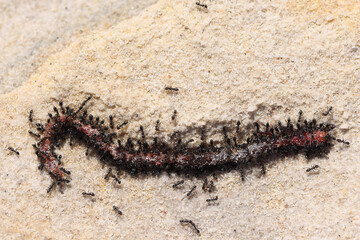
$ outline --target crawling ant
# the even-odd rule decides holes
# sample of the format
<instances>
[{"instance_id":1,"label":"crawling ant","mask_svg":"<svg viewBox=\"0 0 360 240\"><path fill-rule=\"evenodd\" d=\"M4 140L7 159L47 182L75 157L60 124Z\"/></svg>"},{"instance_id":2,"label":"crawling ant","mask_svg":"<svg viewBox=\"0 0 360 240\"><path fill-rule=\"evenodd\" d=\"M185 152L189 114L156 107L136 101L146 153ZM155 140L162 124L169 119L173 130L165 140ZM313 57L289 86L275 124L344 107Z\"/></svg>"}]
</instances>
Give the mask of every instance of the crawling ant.
<instances>
[{"instance_id":1,"label":"crawling ant","mask_svg":"<svg viewBox=\"0 0 360 240\"><path fill-rule=\"evenodd\" d=\"M111 115L109 116L110 124L110 128L113 129L114 128L113 121L113 116Z\"/></svg>"},{"instance_id":2,"label":"crawling ant","mask_svg":"<svg viewBox=\"0 0 360 240\"><path fill-rule=\"evenodd\" d=\"M144 130L142 125L140 125L140 129L142 138L143 138L144 140L145 136Z\"/></svg>"},{"instance_id":3,"label":"crawling ant","mask_svg":"<svg viewBox=\"0 0 360 240\"><path fill-rule=\"evenodd\" d=\"M208 181L206 177L203 181L202 190L204 190L205 191L208 185Z\"/></svg>"},{"instance_id":4,"label":"crawling ant","mask_svg":"<svg viewBox=\"0 0 360 240\"><path fill-rule=\"evenodd\" d=\"M178 88L174 88L170 86L171 87L165 87L165 90L175 91L176 92L180 90Z\"/></svg>"},{"instance_id":5,"label":"crawling ant","mask_svg":"<svg viewBox=\"0 0 360 240\"><path fill-rule=\"evenodd\" d=\"M239 120L238 120L236 124L236 133L239 134L240 130L240 124L241 124Z\"/></svg>"},{"instance_id":6,"label":"crawling ant","mask_svg":"<svg viewBox=\"0 0 360 240\"><path fill-rule=\"evenodd\" d=\"M104 177L105 180L109 178L110 176L119 184L121 184L121 180L116 177L112 172L112 168L109 168L105 176Z\"/></svg>"},{"instance_id":7,"label":"crawling ant","mask_svg":"<svg viewBox=\"0 0 360 240\"><path fill-rule=\"evenodd\" d=\"M212 180L209 181L209 183L206 177L203 182L203 184L202 188L204 191L213 192L214 188L214 181Z\"/></svg>"},{"instance_id":8,"label":"crawling ant","mask_svg":"<svg viewBox=\"0 0 360 240\"><path fill-rule=\"evenodd\" d=\"M122 211L117 207L114 205L113 208L113 210L117 212L119 215L123 215Z\"/></svg>"},{"instance_id":9,"label":"crawling ant","mask_svg":"<svg viewBox=\"0 0 360 240\"><path fill-rule=\"evenodd\" d=\"M181 180L179 181L172 185L174 186L171 187L175 188L184 183L184 180Z\"/></svg>"},{"instance_id":10,"label":"crawling ant","mask_svg":"<svg viewBox=\"0 0 360 240\"><path fill-rule=\"evenodd\" d=\"M208 191L209 193L213 192L215 188L214 181L212 180L208 181L208 180L206 177L203 181L202 190L204 191ZM217 180L217 177L214 173L213 175L213 179Z\"/></svg>"},{"instance_id":11,"label":"crawling ant","mask_svg":"<svg viewBox=\"0 0 360 240\"><path fill-rule=\"evenodd\" d=\"M264 175L266 174L266 167L264 163L262 161L261 164L261 174Z\"/></svg>"},{"instance_id":12,"label":"crawling ant","mask_svg":"<svg viewBox=\"0 0 360 240\"><path fill-rule=\"evenodd\" d=\"M29 114L28 119L32 124L33 121L33 110L30 110Z\"/></svg>"},{"instance_id":13,"label":"crawling ant","mask_svg":"<svg viewBox=\"0 0 360 240\"><path fill-rule=\"evenodd\" d=\"M206 199L206 202L210 203L211 202L217 201L218 200L218 196L215 196L215 197L208 199Z\"/></svg>"},{"instance_id":14,"label":"crawling ant","mask_svg":"<svg viewBox=\"0 0 360 240\"><path fill-rule=\"evenodd\" d=\"M197 1L196 4L197 6L205 8L207 8L209 7L205 4L201 4L200 1Z\"/></svg>"},{"instance_id":15,"label":"crawling ant","mask_svg":"<svg viewBox=\"0 0 360 240\"><path fill-rule=\"evenodd\" d=\"M119 179L114 175L112 175L112 178L119 184L121 184L121 180Z\"/></svg>"},{"instance_id":16,"label":"crawling ant","mask_svg":"<svg viewBox=\"0 0 360 240\"><path fill-rule=\"evenodd\" d=\"M47 193L51 193L50 192L53 188L55 186L55 182L54 182L48 187L47 192Z\"/></svg>"},{"instance_id":17,"label":"crawling ant","mask_svg":"<svg viewBox=\"0 0 360 240\"><path fill-rule=\"evenodd\" d=\"M197 227L195 223L191 220L185 219L183 219L179 221L181 224L190 224L197 233L198 234L200 234L200 231Z\"/></svg>"},{"instance_id":18,"label":"crawling ant","mask_svg":"<svg viewBox=\"0 0 360 240\"><path fill-rule=\"evenodd\" d=\"M17 155L21 155L20 154L18 151L11 147L8 147L8 151L9 150L13 152Z\"/></svg>"},{"instance_id":19,"label":"crawling ant","mask_svg":"<svg viewBox=\"0 0 360 240\"><path fill-rule=\"evenodd\" d=\"M231 146L231 142L229 138L228 139L227 130L225 126L223 126L223 134L225 142L230 146Z\"/></svg>"},{"instance_id":20,"label":"crawling ant","mask_svg":"<svg viewBox=\"0 0 360 240\"><path fill-rule=\"evenodd\" d=\"M73 114L76 115L81 111L88 101L92 99L92 96L89 96L80 106L78 110ZM63 111L62 103L61 106L60 104L60 102L59 104L62 110ZM70 111L72 110L74 109L70 109ZM56 112L58 113L57 110Z\"/></svg>"},{"instance_id":21,"label":"crawling ant","mask_svg":"<svg viewBox=\"0 0 360 240\"><path fill-rule=\"evenodd\" d=\"M307 169L306 168L306 172L310 172L320 167L318 166L320 165L313 165L313 166Z\"/></svg>"},{"instance_id":22,"label":"crawling ant","mask_svg":"<svg viewBox=\"0 0 360 240\"><path fill-rule=\"evenodd\" d=\"M28 133L34 137L39 138L40 138L40 135L29 130Z\"/></svg>"},{"instance_id":23,"label":"crawling ant","mask_svg":"<svg viewBox=\"0 0 360 240\"><path fill-rule=\"evenodd\" d=\"M208 192L210 192L211 193L214 189L214 184L213 180L211 180L208 186Z\"/></svg>"},{"instance_id":24,"label":"crawling ant","mask_svg":"<svg viewBox=\"0 0 360 240\"><path fill-rule=\"evenodd\" d=\"M45 130L44 126L40 123L36 123L36 126L38 131L43 132Z\"/></svg>"},{"instance_id":25,"label":"crawling ant","mask_svg":"<svg viewBox=\"0 0 360 240\"><path fill-rule=\"evenodd\" d=\"M63 106L63 102L61 101L60 100L59 104L62 114L65 114L65 108Z\"/></svg>"},{"instance_id":26,"label":"crawling ant","mask_svg":"<svg viewBox=\"0 0 360 240\"><path fill-rule=\"evenodd\" d=\"M109 178L108 177L112 174L112 168L109 168L105 176L104 177L105 180Z\"/></svg>"},{"instance_id":27,"label":"crawling ant","mask_svg":"<svg viewBox=\"0 0 360 240\"><path fill-rule=\"evenodd\" d=\"M59 116L59 112L57 108L54 106L53 109L55 112L57 116ZM69 107L67 107L67 110L69 110ZM60 104L60 103L59 102L59 104ZM64 113L65 113L65 112L64 111Z\"/></svg>"},{"instance_id":28,"label":"crawling ant","mask_svg":"<svg viewBox=\"0 0 360 240\"><path fill-rule=\"evenodd\" d=\"M62 167L59 169L68 175L71 175L71 172L67 170ZM60 159L61 159L61 158L60 157Z\"/></svg>"},{"instance_id":29,"label":"crawling ant","mask_svg":"<svg viewBox=\"0 0 360 240\"><path fill-rule=\"evenodd\" d=\"M82 195L85 196L94 196L96 195L92 192L82 192Z\"/></svg>"},{"instance_id":30,"label":"crawling ant","mask_svg":"<svg viewBox=\"0 0 360 240\"><path fill-rule=\"evenodd\" d=\"M85 152L85 155L88 156L89 154L89 152L90 146L87 146L87 148Z\"/></svg>"},{"instance_id":31,"label":"crawling ant","mask_svg":"<svg viewBox=\"0 0 360 240\"><path fill-rule=\"evenodd\" d=\"M127 120L125 121L121 124L117 126L117 128L118 130L129 123L128 122Z\"/></svg>"},{"instance_id":32,"label":"crawling ant","mask_svg":"<svg viewBox=\"0 0 360 240\"><path fill-rule=\"evenodd\" d=\"M189 144L190 143L195 141L192 139L188 140L186 143L185 141L184 148L188 148L187 147Z\"/></svg>"},{"instance_id":33,"label":"crawling ant","mask_svg":"<svg viewBox=\"0 0 360 240\"><path fill-rule=\"evenodd\" d=\"M336 139L337 142L347 144L345 145L350 145L350 142L340 139Z\"/></svg>"},{"instance_id":34,"label":"crawling ant","mask_svg":"<svg viewBox=\"0 0 360 240\"><path fill-rule=\"evenodd\" d=\"M187 196L190 196L196 188L196 185L194 185L187 194Z\"/></svg>"},{"instance_id":35,"label":"crawling ant","mask_svg":"<svg viewBox=\"0 0 360 240\"><path fill-rule=\"evenodd\" d=\"M327 116L330 112L332 110L332 106L331 105L327 112L323 113L323 116Z\"/></svg>"},{"instance_id":36,"label":"crawling ant","mask_svg":"<svg viewBox=\"0 0 360 240\"><path fill-rule=\"evenodd\" d=\"M239 171L240 169L240 173L241 181L244 182L245 180L245 172L244 168L240 168Z\"/></svg>"},{"instance_id":37,"label":"crawling ant","mask_svg":"<svg viewBox=\"0 0 360 240\"><path fill-rule=\"evenodd\" d=\"M161 120L157 120L155 127L155 130L157 131L161 130L159 129L160 121Z\"/></svg>"},{"instance_id":38,"label":"crawling ant","mask_svg":"<svg viewBox=\"0 0 360 240\"><path fill-rule=\"evenodd\" d=\"M212 175L214 180L218 180L218 178L216 174L214 172Z\"/></svg>"},{"instance_id":39,"label":"crawling ant","mask_svg":"<svg viewBox=\"0 0 360 240\"><path fill-rule=\"evenodd\" d=\"M172 120L176 120L175 119L177 113L177 110L174 110L173 114L171 118Z\"/></svg>"}]
</instances>

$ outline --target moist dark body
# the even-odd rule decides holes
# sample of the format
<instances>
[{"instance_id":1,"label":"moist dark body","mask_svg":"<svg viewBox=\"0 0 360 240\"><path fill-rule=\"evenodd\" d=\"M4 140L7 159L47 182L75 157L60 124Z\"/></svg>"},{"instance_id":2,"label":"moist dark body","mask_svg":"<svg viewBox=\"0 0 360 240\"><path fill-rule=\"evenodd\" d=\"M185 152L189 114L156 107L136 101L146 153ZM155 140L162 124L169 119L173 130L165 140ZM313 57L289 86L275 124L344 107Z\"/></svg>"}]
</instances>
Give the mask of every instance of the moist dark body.
<instances>
[{"instance_id":1,"label":"moist dark body","mask_svg":"<svg viewBox=\"0 0 360 240\"><path fill-rule=\"evenodd\" d=\"M333 137L328 133L335 127L330 124L317 124L315 120L308 123L307 121L301 122L301 112L295 128L289 119L284 127L280 122L278 126L271 127L267 124L265 130L260 130L259 124L255 124L256 128L244 144L240 145L230 140L224 130L224 143L216 146L211 142L203 142L198 148L188 148L186 143L177 142L174 147L157 139L151 140L149 144L145 139L144 131L141 126L142 138L134 140L130 139L120 141L115 139L116 135L113 131L114 125L112 116L110 116L110 128L104 126L104 121L87 114L85 110L81 117L79 114L89 97L76 112L69 107L65 108L60 103L61 111L54 107L55 115L49 114L50 118L42 131L42 138L35 146L37 154L41 162L41 168L45 168L55 180L59 182L66 181L67 171L61 167L61 162L54 149L67 137L76 138L91 148L95 149L100 156L100 160L119 169L129 170L133 173L148 172L173 171L186 174L190 172L199 173L210 171L227 171L231 169L244 169L253 165L263 166L267 162L280 156L303 153L308 157L327 153L332 144Z\"/></svg>"}]
</instances>

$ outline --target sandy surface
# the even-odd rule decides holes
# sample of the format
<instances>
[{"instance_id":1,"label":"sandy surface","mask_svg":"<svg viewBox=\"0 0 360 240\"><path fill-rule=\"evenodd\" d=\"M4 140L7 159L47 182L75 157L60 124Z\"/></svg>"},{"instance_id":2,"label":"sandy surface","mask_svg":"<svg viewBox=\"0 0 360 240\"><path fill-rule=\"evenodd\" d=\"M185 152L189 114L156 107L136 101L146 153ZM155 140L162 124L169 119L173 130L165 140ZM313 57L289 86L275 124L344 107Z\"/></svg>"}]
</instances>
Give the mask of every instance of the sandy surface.
<instances>
[{"instance_id":1,"label":"sandy surface","mask_svg":"<svg viewBox=\"0 0 360 240\"><path fill-rule=\"evenodd\" d=\"M357 1L344 1L336 5L331 1L299 1L292 3L285 1L207 1L208 9L196 6L195 1L161 0L134 17L84 35L79 35L66 47L49 56L22 86L0 96L0 180L0 238L21 239L229 239L355 239L360 233L360 195L359 191L360 163L359 115L360 93L359 6ZM70 186L61 191L45 192L52 181L46 172L40 172L37 168L39 162L31 145L35 140L26 133L31 127L27 120L30 109L34 109L34 120L45 123L47 114L59 100L75 107L90 94L95 96L88 106L88 111L103 118L113 113L117 122L128 120L129 124L122 131L124 137L139 137L139 125L143 125L148 138L159 135L167 139L173 131L185 131L184 139L199 139L199 128L205 125L208 138L220 139L222 126L234 126L237 120L241 120L245 134L253 121L270 122L284 121L289 117L296 120L299 109L303 110L306 117L334 123L336 136L351 141L350 148L337 143L326 158L317 158L308 163L304 156L287 157L269 166L266 176L259 176L260 169L256 169L242 182L238 172L230 172L217 177L215 195L219 196L218 204L208 205L205 201L210 195L201 191L201 179L186 179L184 188L174 191L171 185L182 177L163 175L137 178L122 172L120 186L104 179L107 169L96 154L85 155L86 146L77 143L71 148L68 143L56 152L63 155L64 166L72 172ZM178 224L181 218L193 219L202 233L199 237L191 228ZM305 170L313 164L321 165L319 174L308 175ZM195 196L189 200L185 193L194 185L198 186ZM83 190L96 193L94 199L82 197ZM167 86L179 87L178 94L163 90ZM161 132L156 134L154 127L157 119L161 120ZM112 209L113 204L119 207L125 215L119 216ZM8 145L20 151L19 156L9 152ZM321 116L331 105L333 112L327 117ZM175 108L178 113L175 122L171 118Z\"/></svg>"},{"instance_id":2,"label":"sandy surface","mask_svg":"<svg viewBox=\"0 0 360 240\"><path fill-rule=\"evenodd\" d=\"M126 18L136 15L146 7L156 2L156 0L109 0L105 1L93 0L83 0L73 1L69 0L55 1L33 1L21 0L14 1L0 0L0 93L5 93L10 91L19 86L29 78L44 61L51 55L64 48L70 43L80 36L84 36L95 30L108 28Z\"/></svg>"}]
</instances>

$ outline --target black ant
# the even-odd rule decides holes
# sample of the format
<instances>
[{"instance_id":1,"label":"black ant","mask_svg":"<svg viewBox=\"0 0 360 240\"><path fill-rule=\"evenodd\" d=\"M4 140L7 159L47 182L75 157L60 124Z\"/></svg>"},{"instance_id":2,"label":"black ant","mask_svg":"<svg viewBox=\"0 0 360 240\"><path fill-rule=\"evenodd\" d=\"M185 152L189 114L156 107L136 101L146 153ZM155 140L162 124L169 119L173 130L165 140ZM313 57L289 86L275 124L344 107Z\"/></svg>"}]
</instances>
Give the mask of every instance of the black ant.
<instances>
[{"instance_id":1,"label":"black ant","mask_svg":"<svg viewBox=\"0 0 360 240\"><path fill-rule=\"evenodd\" d=\"M96 195L92 192L82 192L82 195L85 196L94 196Z\"/></svg>"},{"instance_id":2,"label":"black ant","mask_svg":"<svg viewBox=\"0 0 360 240\"><path fill-rule=\"evenodd\" d=\"M117 126L117 128L118 130L129 123L128 122L127 120L125 121L120 125Z\"/></svg>"},{"instance_id":3,"label":"black ant","mask_svg":"<svg viewBox=\"0 0 360 240\"><path fill-rule=\"evenodd\" d=\"M67 175L71 175L71 172L61 167L60 170L67 174ZM60 159L61 159L61 158L60 157Z\"/></svg>"},{"instance_id":4,"label":"black ant","mask_svg":"<svg viewBox=\"0 0 360 240\"><path fill-rule=\"evenodd\" d=\"M109 176L112 175L112 168L109 168L105 176L104 177L105 180L108 179Z\"/></svg>"},{"instance_id":5,"label":"black ant","mask_svg":"<svg viewBox=\"0 0 360 240\"><path fill-rule=\"evenodd\" d=\"M332 106L331 105L327 112L323 113L323 116L327 116L330 112L332 110Z\"/></svg>"},{"instance_id":6,"label":"black ant","mask_svg":"<svg viewBox=\"0 0 360 240\"><path fill-rule=\"evenodd\" d=\"M47 192L48 193L52 190L55 185L55 182L54 182L48 187Z\"/></svg>"},{"instance_id":7,"label":"black ant","mask_svg":"<svg viewBox=\"0 0 360 240\"><path fill-rule=\"evenodd\" d=\"M306 168L306 172L310 172L320 167L318 166L320 165L313 165L313 166L307 169Z\"/></svg>"},{"instance_id":8,"label":"black ant","mask_svg":"<svg viewBox=\"0 0 360 240\"><path fill-rule=\"evenodd\" d=\"M347 144L345 145L350 145L350 142L340 139L336 139L337 142Z\"/></svg>"},{"instance_id":9,"label":"black ant","mask_svg":"<svg viewBox=\"0 0 360 240\"><path fill-rule=\"evenodd\" d=\"M144 140L145 136L144 130L142 125L140 125L140 129L142 138L143 138Z\"/></svg>"},{"instance_id":10,"label":"black ant","mask_svg":"<svg viewBox=\"0 0 360 240\"><path fill-rule=\"evenodd\" d=\"M171 118L172 120L176 120L175 119L177 113L177 110L174 110L173 114Z\"/></svg>"},{"instance_id":11,"label":"black ant","mask_svg":"<svg viewBox=\"0 0 360 240\"><path fill-rule=\"evenodd\" d=\"M299 112L299 114L297 122L300 123L301 121L302 115L303 113L301 109Z\"/></svg>"},{"instance_id":12,"label":"black ant","mask_svg":"<svg viewBox=\"0 0 360 240\"><path fill-rule=\"evenodd\" d=\"M39 138L40 138L40 135L29 130L28 133L34 137Z\"/></svg>"},{"instance_id":13,"label":"black ant","mask_svg":"<svg viewBox=\"0 0 360 240\"><path fill-rule=\"evenodd\" d=\"M187 194L187 196L190 196L196 188L196 186L194 185Z\"/></svg>"},{"instance_id":14,"label":"black ant","mask_svg":"<svg viewBox=\"0 0 360 240\"><path fill-rule=\"evenodd\" d=\"M209 7L205 4L201 4L199 0L198 2L197 0L196 5L202 7L207 8Z\"/></svg>"},{"instance_id":15,"label":"black ant","mask_svg":"<svg viewBox=\"0 0 360 240\"><path fill-rule=\"evenodd\" d=\"M184 180L181 180L179 181L172 185L174 186L171 187L175 188L184 183Z\"/></svg>"},{"instance_id":16,"label":"black ant","mask_svg":"<svg viewBox=\"0 0 360 240\"><path fill-rule=\"evenodd\" d=\"M215 196L215 197L208 199L206 199L206 202L210 203L211 202L217 201L218 200L218 196Z\"/></svg>"},{"instance_id":17,"label":"black ant","mask_svg":"<svg viewBox=\"0 0 360 240\"><path fill-rule=\"evenodd\" d=\"M80 106L78 110L73 114L76 115L83 109L83 108L86 104L92 97L93 96L89 96ZM63 112L62 104L60 106L62 109ZM58 113L57 110L56 112Z\"/></svg>"},{"instance_id":18,"label":"black ant","mask_svg":"<svg viewBox=\"0 0 360 240\"><path fill-rule=\"evenodd\" d=\"M180 223L183 224L190 224L194 229L197 233L198 234L200 234L200 231L197 227L195 223L191 220L185 219L180 220Z\"/></svg>"},{"instance_id":19,"label":"black ant","mask_svg":"<svg viewBox=\"0 0 360 240\"><path fill-rule=\"evenodd\" d=\"M17 155L21 155L20 154L18 151L11 147L8 147L8 151L9 150L13 152Z\"/></svg>"},{"instance_id":20,"label":"black ant","mask_svg":"<svg viewBox=\"0 0 360 240\"><path fill-rule=\"evenodd\" d=\"M119 184L121 184L121 180L119 179L114 175L112 175L112 178Z\"/></svg>"},{"instance_id":21,"label":"black ant","mask_svg":"<svg viewBox=\"0 0 360 240\"><path fill-rule=\"evenodd\" d=\"M155 130L158 131L159 131L160 120L157 120L155 127Z\"/></svg>"},{"instance_id":22,"label":"black ant","mask_svg":"<svg viewBox=\"0 0 360 240\"><path fill-rule=\"evenodd\" d=\"M180 90L178 88L174 88L170 86L171 87L165 87L165 90L176 91L176 92Z\"/></svg>"},{"instance_id":23,"label":"black ant","mask_svg":"<svg viewBox=\"0 0 360 240\"><path fill-rule=\"evenodd\" d=\"M240 121L237 121L236 126L236 133L239 134L240 130Z\"/></svg>"},{"instance_id":24,"label":"black ant","mask_svg":"<svg viewBox=\"0 0 360 240\"><path fill-rule=\"evenodd\" d=\"M117 212L119 215L123 215L122 211L117 207L114 205L113 208L113 210Z\"/></svg>"},{"instance_id":25,"label":"black ant","mask_svg":"<svg viewBox=\"0 0 360 240\"><path fill-rule=\"evenodd\" d=\"M33 120L33 110L30 110L28 118L28 119L31 123Z\"/></svg>"},{"instance_id":26,"label":"black ant","mask_svg":"<svg viewBox=\"0 0 360 240\"><path fill-rule=\"evenodd\" d=\"M225 126L223 126L223 134L225 142L229 145L231 145L231 143L230 139L229 139L227 134L227 130Z\"/></svg>"},{"instance_id":27,"label":"black ant","mask_svg":"<svg viewBox=\"0 0 360 240\"><path fill-rule=\"evenodd\" d=\"M205 191L208 185L208 181L206 177L203 181L202 190L204 190Z\"/></svg>"},{"instance_id":28,"label":"black ant","mask_svg":"<svg viewBox=\"0 0 360 240\"><path fill-rule=\"evenodd\" d=\"M208 186L208 192L210 192L211 193L214 189L214 184L213 180L211 180Z\"/></svg>"},{"instance_id":29,"label":"black ant","mask_svg":"<svg viewBox=\"0 0 360 240\"><path fill-rule=\"evenodd\" d=\"M110 128L113 129L114 128L113 121L113 116L111 115L109 116L110 124Z\"/></svg>"}]
</instances>

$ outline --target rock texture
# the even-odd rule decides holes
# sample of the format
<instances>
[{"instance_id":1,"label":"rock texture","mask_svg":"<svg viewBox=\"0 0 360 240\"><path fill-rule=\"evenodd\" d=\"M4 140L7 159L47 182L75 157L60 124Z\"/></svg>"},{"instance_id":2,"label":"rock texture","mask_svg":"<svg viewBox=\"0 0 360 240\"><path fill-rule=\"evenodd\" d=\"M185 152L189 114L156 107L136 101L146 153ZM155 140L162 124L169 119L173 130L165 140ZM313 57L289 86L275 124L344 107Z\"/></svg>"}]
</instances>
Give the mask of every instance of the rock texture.
<instances>
[{"instance_id":1,"label":"rock texture","mask_svg":"<svg viewBox=\"0 0 360 240\"><path fill-rule=\"evenodd\" d=\"M134 17L115 24L109 28L76 37L69 46L49 56L22 86L0 96L0 179L0 236L4 238L27 239L186 239L190 238L211 239L294 239L354 239L359 233L359 188L360 166L358 162L359 150L360 59L359 40L359 7L356 1L345 1L336 4L331 1L298 1L294 3L286 1L206 1L207 8L197 6L193 0L161 0ZM305 117L321 119L336 124L337 136L351 142L350 148L338 143L327 157L307 161L303 156L287 157L269 166L267 174L259 177L260 169L255 169L243 183L237 171L220 175L216 181L216 193L219 197L219 204L209 205L205 201L210 195L201 191L201 178L186 179L184 188L174 191L172 186L181 176L163 174L159 176L137 177L122 173L120 186L103 179L108 167L101 164L96 154L85 155L86 146L77 143L72 148L67 143L58 152L63 155L64 165L73 173L70 187L45 193L52 181L47 173L37 170L38 160L31 145L35 141L27 132L31 127L27 120L29 111L34 109L34 121L45 122L49 111L60 100L75 107L90 94L94 96L88 107L88 111L103 118L113 113L117 122L128 120L129 124L121 131L123 136L139 137L139 124L143 125L149 138L159 135L169 140L169 135L175 131L186 131L185 139L199 139L199 128L205 125L207 136L220 140L222 125L233 126L238 119L242 121L245 133L253 121L270 122L284 121L288 116L296 120L299 109L303 109ZM189 227L179 225L179 220L185 218L193 220L201 231L200 237ZM309 175L304 170L314 164L320 165L320 174ZM187 198L186 193L194 184L199 187L194 198ZM91 191L97 195L93 198L83 198L82 191ZM156 133L154 127L157 119L161 120L161 133ZM9 145L20 151L19 157L8 150ZM178 87L176 94L165 90L167 86ZM334 108L328 117L321 116L330 106ZM111 208L117 205L124 214L120 216ZM178 111L176 121L170 120L174 110Z\"/></svg>"},{"instance_id":2,"label":"rock texture","mask_svg":"<svg viewBox=\"0 0 360 240\"><path fill-rule=\"evenodd\" d=\"M0 4L0 33L1 37L0 42L0 93L5 93L10 91L19 86L28 79L47 58L49 56L62 49L77 38L88 34L95 30L101 29L105 29L125 19L138 14L144 8L156 2L155 0L111 0L107 1L91 0L83 1L85 0L73 1L68 0L60 1L28 1L24 0L16 1L12 1L2 0Z\"/></svg>"}]
</instances>

